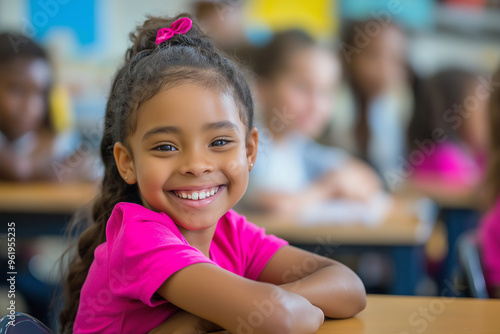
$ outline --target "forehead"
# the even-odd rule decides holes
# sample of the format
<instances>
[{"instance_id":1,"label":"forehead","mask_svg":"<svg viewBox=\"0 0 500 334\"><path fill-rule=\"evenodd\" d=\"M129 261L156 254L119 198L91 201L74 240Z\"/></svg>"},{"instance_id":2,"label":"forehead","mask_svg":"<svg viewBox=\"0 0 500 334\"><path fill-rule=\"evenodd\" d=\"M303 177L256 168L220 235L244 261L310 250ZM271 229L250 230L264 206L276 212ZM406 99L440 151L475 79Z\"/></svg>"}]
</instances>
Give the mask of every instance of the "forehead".
<instances>
[{"instance_id":1,"label":"forehead","mask_svg":"<svg viewBox=\"0 0 500 334\"><path fill-rule=\"evenodd\" d=\"M222 121L230 121L243 128L245 127L240 118L238 109L232 96L215 88L209 88L194 84L183 84L162 90L150 99L141 104L137 112L137 122L136 133L144 133L153 127L162 126L176 126L187 130L191 129L196 130L202 128L205 124Z\"/></svg>"},{"instance_id":2,"label":"forehead","mask_svg":"<svg viewBox=\"0 0 500 334\"><path fill-rule=\"evenodd\" d=\"M340 65L337 59L332 54L325 50L318 47L311 47L309 48L305 48L297 52L290 56L288 65L290 74L301 74L305 76L309 76L320 79L321 78L327 78L334 80L340 76Z\"/></svg>"}]
</instances>

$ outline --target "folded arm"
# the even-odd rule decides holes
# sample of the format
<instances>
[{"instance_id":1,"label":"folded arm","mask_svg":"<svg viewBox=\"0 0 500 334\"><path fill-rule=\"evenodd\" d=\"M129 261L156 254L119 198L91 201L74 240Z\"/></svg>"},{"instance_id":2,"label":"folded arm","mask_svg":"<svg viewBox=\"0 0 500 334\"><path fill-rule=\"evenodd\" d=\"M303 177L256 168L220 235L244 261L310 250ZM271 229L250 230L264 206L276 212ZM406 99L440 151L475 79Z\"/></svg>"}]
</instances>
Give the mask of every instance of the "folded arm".
<instances>
[{"instance_id":1,"label":"folded arm","mask_svg":"<svg viewBox=\"0 0 500 334\"><path fill-rule=\"evenodd\" d=\"M185 311L214 323L233 333L241 332L244 328L250 326L254 333L314 333L321 325L324 319L323 311L314 306L304 297L272 284L250 280L237 275L211 264L201 263L186 267L170 277L157 291L165 299Z\"/></svg>"},{"instance_id":2,"label":"folded arm","mask_svg":"<svg viewBox=\"0 0 500 334\"><path fill-rule=\"evenodd\" d=\"M276 253L268 263L260 276L258 280L275 284L288 291L296 293L304 297L323 311L326 316L333 318L344 318L351 317L363 310L366 305L366 295L364 287L358 276L347 267L333 260L290 246L285 246Z\"/></svg>"}]
</instances>

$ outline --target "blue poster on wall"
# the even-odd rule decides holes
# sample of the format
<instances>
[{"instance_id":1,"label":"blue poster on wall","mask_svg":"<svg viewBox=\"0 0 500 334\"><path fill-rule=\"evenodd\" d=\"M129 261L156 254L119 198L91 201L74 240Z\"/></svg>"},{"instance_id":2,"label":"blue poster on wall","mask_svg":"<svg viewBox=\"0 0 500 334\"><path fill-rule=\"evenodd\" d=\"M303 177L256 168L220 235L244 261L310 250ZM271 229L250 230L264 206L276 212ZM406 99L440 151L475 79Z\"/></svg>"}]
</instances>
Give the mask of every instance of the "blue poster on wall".
<instances>
[{"instance_id":1,"label":"blue poster on wall","mask_svg":"<svg viewBox=\"0 0 500 334\"><path fill-rule=\"evenodd\" d=\"M88 46L96 43L96 15L95 0L87 0L83 1L75 0L28 0L28 8L31 27L34 33L34 37L38 40L43 40L46 34L54 28L70 29L76 38L76 42L82 46Z\"/></svg>"},{"instance_id":2,"label":"blue poster on wall","mask_svg":"<svg viewBox=\"0 0 500 334\"><path fill-rule=\"evenodd\" d=\"M434 21L434 10L435 0L340 0L340 13L343 19L352 20L376 19L379 15L390 15L389 19L405 27L416 29L420 29L428 27L432 25Z\"/></svg>"}]
</instances>

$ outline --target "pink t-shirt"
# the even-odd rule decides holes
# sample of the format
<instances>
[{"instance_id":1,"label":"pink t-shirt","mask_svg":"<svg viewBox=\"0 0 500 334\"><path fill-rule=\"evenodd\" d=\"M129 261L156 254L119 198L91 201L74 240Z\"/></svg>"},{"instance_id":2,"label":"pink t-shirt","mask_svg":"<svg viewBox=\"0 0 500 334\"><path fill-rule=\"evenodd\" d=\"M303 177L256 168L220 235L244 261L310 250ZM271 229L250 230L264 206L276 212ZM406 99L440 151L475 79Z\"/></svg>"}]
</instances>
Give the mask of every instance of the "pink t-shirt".
<instances>
[{"instance_id":1,"label":"pink t-shirt","mask_svg":"<svg viewBox=\"0 0 500 334\"><path fill-rule=\"evenodd\" d=\"M189 245L172 220L164 213L154 212L140 205L131 203L120 203L115 206L106 228L106 241L95 249L95 257L81 292L79 307L74 326L74 333L145 333L161 324L178 309L175 306L154 293L172 274L183 268L196 263L211 263L234 273L252 280L256 280L265 266L278 249L288 243L272 235L266 235L264 230L247 221L245 217L230 209L219 221L210 248L210 259L197 249Z\"/></svg>"},{"instance_id":2,"label":"pink t-shirt","mask_svg":"<svg viewBox=\"0 0 500 334\"><path fill-rule=\"evenodd\" d=\"M479 230L479 238L481 249L482 264L484 269L485 281L490 289L493 285L500 286L500 197L496 203L496 204L482 219Z\"/></svg>"},{"instance_id":3,"label":"pink t-shirt","mask_svg":"<svg viewBox=\"0 0 500 334\"><path fill-rule=\"evenodd\" d=\"M436 179L442 182L448 183L453 186L475 185L481 180L483 173L483 162L480 157L474 158L468 154L458 145L451 142L446 142L437 145L434 152L426 156L423 162L419 165L415 165L415 178L430 179Z\"/></svg>"}]
</instances>

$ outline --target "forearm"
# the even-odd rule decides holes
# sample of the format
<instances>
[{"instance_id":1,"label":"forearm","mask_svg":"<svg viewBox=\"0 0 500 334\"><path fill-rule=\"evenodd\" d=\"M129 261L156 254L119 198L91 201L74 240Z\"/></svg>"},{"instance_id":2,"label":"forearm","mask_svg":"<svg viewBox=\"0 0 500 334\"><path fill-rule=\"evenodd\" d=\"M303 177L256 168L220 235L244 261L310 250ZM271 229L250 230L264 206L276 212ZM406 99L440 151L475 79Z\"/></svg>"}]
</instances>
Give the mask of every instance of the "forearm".
<instances>
[{"instance_id":1,"label":"forearm","mask_svg":"<svg viewBox=\"0 0 500 334\"><path fill-rule=\"evenodd\" d=\"M281 285L282 288L288 291L296 293L304 297L314 305L322 309L326 316L333 318L344 318L353 316L363 310L366 304L366 295L364 287L358 276L348 268L340 264L333 264L322 268L311 274L303 278ZM293 281L293 276L288 279Z\"/></svg>"},{"instance_id":2,"label":"forearm","mask_svg":"<svg viewBox=\"0 0 500 334\"><path fill-rule=\"evenodd\" d=\"M200 263L184 268L173 275L158 289L158 293L164 298L180 308L197 316L217 324L233 333L241 332L243 327L255 334L280 333L297 334L314 333L322 323L324 318L323 312L302 296L285 290L273 284L249 280L210 264ZM237 291L237 295L228 292ZM205 278L201 281L199 277Z\"/></svg>"}]
</instances>

